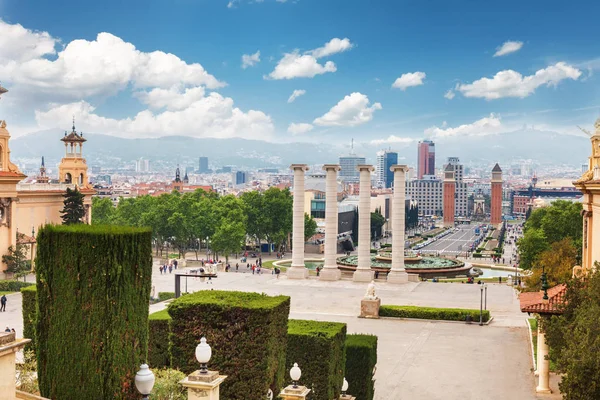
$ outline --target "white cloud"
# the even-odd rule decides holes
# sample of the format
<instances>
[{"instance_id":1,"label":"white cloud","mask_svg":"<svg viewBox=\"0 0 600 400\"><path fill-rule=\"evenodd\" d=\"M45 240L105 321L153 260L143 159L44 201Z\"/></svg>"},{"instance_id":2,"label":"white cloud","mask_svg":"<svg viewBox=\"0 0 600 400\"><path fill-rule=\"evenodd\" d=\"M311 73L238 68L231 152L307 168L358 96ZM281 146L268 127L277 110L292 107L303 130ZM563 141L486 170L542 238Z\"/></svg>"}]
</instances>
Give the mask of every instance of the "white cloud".
<instances>
[{"instance_id":1,"label":"white cloud","mask_svg":"<svg viewBox=\"0 0 600 400\"><path fill-rule=\"evenodd\" d=\"M381 139L376 139L371 141L370 143L374 145L389 144L409 144L415 141L415 139L391 135L387 137L389 138Z\"/></svg>"},{"instance_id":2,"label":"white cloud","mask_svg":"<svg viewBox=\"0 0 600 400\"><path fill-rule=\"evenodd\" d=\"M14 62L18 63L38 58L43 56L56 54L55 47L58 41L50 36L48 32L36 32L29 30L18 24L11 25L0 19L0 65L9 62Z\"/></svg>"},{"instance_id":3,"label":"white cloud","mask_svg":"<svg viewBox=\"0 0 600 400\"><path fill-rule=\"evenodd\" d=\"M405 91L408 87L423 85L423 81L426 77L426 73L418 71L416 72L403 74L398 78L395 81L392 85L392 88L397 88Z\"/></svg>"},{"instance_id":4,"label":"white cloud","mask_svg":"<svg viewBox=\"0 0 600 400\"><path fill-rule=\"evenodd\" d=\"M286 102L290 103L294 102L297 98L305 94L306 92L306 90L302 90L302 89L300 90L294 90L293 92L288 99L288 101Z\"/></svg>"},{"instance_id":5,"label":"white cloud","mask_svg":"<svg viewBox=\"0 0 600 400\"><path fill-rule=\"evenodd\" d=\"M227 5L227 8L231 9L236 7L237 0L230 0Z\"/></svg>"},{"instance_id":6,"label":"white cloud","mask_svg":"<svg viewBox=\"0 0 600 400\"><path fill-rule=\"evenodd\" d=\"M255 52L257 53L251 54L246 54L242 55L242 68L245 69L248 67L253 66L260 62L260 51Z\"/></svg>"},{"instance_id":7,"label":"white cloud","mask_svg":"<svg viewBox=\"0 0 600 400\"><path fill-rule=\"evenodd\" d=\"M328 56L351 49L353 45L348 38L341 39L337 38L333 38L327 43L322 47L315 49L309 52L316 58L320 58Z\"/></svg>"},{"instance_id":8,"label":"white cloud","mask_svg":"<svg viewBox=\"0 0 600 400\"><path fill-rule=\"evenodd\" d=\"M498 47L496 52L494 55L494 57L502 56L510 54L518 51L522 48L523 44L523 42L519 41L507 41L502 44L502 45Z\"/></svg>"},{"instance_id":9,"label":"white cloud","mask_svg":"<svg viewBox=\"0 0 600 400\"><path fill-rule=\"evenodd\" d=\"M195 101L186 108L180 110L155 113L149 110L141 111L132 118L116 119L104 117L94 112L95 108L90 103L83 101L56 106L46 111L35 111L35 117L39 127L44 129L59 128L60 122L64 121L65 115L75 115L77 119L77 126L81 131L111 134L126 137L159 137L171 135L183 135L195 137L207 137L222 138L241 137L267 140L272 137L274 130L271 118L267 115L260 111L251 110L244 112L234 106L232 98L226 98L214 92L199 100Z\"/></svg>"},{"instance_id":10,"label":"white cloud","mask_svg":"<svg viewBox=\"0 0 600 400\"><path fill-rule=\"evenodd\" d=\"M287 132L294 135L306 133L313 130L313 125L308 123L291 123L288 127Z\"/></svg>"},{"instance_id":11,"label":"white cloud","mask_svg":"<svg viewBox=\"0 0 600 400\"><path fill-rule=\"evenodd\" d=\"M451 100L455 97L455 93L451 90L448 90L444 95L445 98Z\"/></svg>"},{"instance_id":12,"label":"white cloud","mask_svg":"<svg viewBox=\"0 0 600 400\"><path fill-rule=\"evenodd\" d=\"M285 53L278 63L275 68L265 79L290 79L302 77L312 78L312 77L330 72L335 72L337 68L334 62L328 61L323 64L318 63L318 59L351 49L353 45L348 38L341 39L337 38L333 38L322 47L308 51L302 54L297 49L289 53Z\"/></svg>"},{"instance_id":13,"label":"white cloud","mask_svg":"<svg viewBox=\"0 0 600 400\"><path fill-rule=\"evenodd\" d=\"M502 124L499 116L493 113L492 113L487 117L482 118L470 124L466 124L453 128L447 126L446 121L441 127L433 126L424 130L425 137L438 137L436 138L450 137L481 136L498 133L502 130L505 129Z\"/></svg>"},{"instance_id":14,"label":"white cloud","mask_svg":"<svg viewBox=\"0 0 600 400\"><path fill-rule=\"evenodd\" d=\"M369 107L369 100L367 96L358 92L355 92L346 96L334 106L327 113L320 117L315 119L313 123L322 126L356 126L371 121L376 110L380 110L382 107L380 103L375 103Z\"/></svg>"},{"instance_id":15,"label":"white cloud","mask_svg":"<svg viewBox=\"0 0 600 400\"><path fill-rule=\"evenodd\" d=\"M144 91L136 92L135 95L141 102L148 105L152 109L161 109L165 108L170 111L184 110L197 101L201 100L205 94L205 89L202 87L187 88L183 91L176 87L168 89L155 88L148 92Z\"/></svg>"},{"instance_id":16,"label":"white cloud","mask_svg":"<svg viewBox=\"0 0 600 400\"><path fill-rule=\"evenodd\" d=\"M561 81L565 79L571 79L576 80L581 76L582 72L578 69L563 62L558 63L536 71L534 75L524 76L513 70L506 70L498 72L493 78L482 78L469 84L458 84L455 89L459 91L465 96L470 97L483 98L490 100L508 97L514 97L523 98L533 94L538 87L543 85L550 86L556 86Z\"/></svg>"}]
</instances>

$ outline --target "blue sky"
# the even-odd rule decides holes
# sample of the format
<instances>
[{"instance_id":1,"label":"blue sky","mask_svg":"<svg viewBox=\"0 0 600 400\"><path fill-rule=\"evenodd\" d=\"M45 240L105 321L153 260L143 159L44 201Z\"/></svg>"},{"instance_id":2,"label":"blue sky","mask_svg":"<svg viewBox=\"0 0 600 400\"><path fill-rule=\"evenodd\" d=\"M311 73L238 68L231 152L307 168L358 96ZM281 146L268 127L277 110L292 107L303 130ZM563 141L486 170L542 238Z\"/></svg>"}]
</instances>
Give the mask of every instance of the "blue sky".
<instances>
[{"instance_id":1,"label":"blue sky","mask_svg":"<svg viewBox=\"0 0 600 400\"><path fill-rule=\"evenodd\" d=\"M15 135L51 128L68 129L73 113L80 129L129 137L151 137L180 134L195 136L263 138L272 141L310 140L331 143L354 140L386 147L405 146L426 136L439 140L462 140L473 135L501 134L524 127L577 135L577 123L589 129L600 112L600 44L597 31L598 2L526 1L489 2L325 0L236 0L106 1L100 2L0 0L0 81L12 91L1 100L0 112ZM292 102L287 101L295 90L305 91ZM243 54L250 57L245 69L242 65Z\"/></svg>"}]
</instances>

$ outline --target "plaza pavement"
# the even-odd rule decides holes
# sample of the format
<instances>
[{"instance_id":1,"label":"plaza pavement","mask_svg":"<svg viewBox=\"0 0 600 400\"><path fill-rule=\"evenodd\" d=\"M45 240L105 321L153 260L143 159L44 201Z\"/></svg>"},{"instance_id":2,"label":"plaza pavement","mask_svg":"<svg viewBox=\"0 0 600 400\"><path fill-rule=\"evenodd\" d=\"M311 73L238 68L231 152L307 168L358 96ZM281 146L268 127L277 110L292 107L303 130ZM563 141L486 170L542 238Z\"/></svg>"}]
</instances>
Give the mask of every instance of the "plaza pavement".
<instances>
[{"instance_id":1,"label":"plaza pavement","mask_svg":"<svg viewBox=\"0 0 600 400\"><path fill-rule=\"evenodd\" d=\"M536 396L526 318L519 310L515 291L506 285L488 284L488 307L495 318L489 326L468 325L460 323L381 319L371 320L357 318L367 284L344 280L333 282L322 282L315 278L293 281L281 276L279 280L269 272L254 276L244 267L238 272L221 273L209 283L202 282L197 278L188 278L188 290L235 290L263 292L272 295L284 294L292 297L290 318L345 322L349 333L369 333L379 336L378 359L376 378L376 400L432 400L436 399L477 400L481 399L504 400L555 399L561 396ZM377 283L377 294L384 304L415 305L446 307L479 308L480 290L479 285L420 282L397 285ZM0 327L9 326L22 333L21 294L8 295L7 313L0 313ZM174 274L160 274L155 263L152 283L156 292L174 290ZM150 306L151 313L164 308L165 302Z\"/></svg>"}]
</instances>

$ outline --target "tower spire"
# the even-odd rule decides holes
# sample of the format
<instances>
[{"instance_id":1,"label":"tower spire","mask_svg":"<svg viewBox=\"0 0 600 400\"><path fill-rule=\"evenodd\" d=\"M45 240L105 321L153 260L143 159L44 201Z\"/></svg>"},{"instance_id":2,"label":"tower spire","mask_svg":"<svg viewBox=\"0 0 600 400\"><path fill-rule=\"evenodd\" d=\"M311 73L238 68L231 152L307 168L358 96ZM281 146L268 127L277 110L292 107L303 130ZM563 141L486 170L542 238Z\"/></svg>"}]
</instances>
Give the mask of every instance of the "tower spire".
<instances>
[{"instance_id":1,"label":"tower spire","mask_svg":"<svg viewBox=\"0 0 600 400\"><path fill-rule=\"evenodd\" d=\"M75 132L75 119L74 114L72 118L73 123L72 127L72 131Z\"/></svg>"}]
</instances>

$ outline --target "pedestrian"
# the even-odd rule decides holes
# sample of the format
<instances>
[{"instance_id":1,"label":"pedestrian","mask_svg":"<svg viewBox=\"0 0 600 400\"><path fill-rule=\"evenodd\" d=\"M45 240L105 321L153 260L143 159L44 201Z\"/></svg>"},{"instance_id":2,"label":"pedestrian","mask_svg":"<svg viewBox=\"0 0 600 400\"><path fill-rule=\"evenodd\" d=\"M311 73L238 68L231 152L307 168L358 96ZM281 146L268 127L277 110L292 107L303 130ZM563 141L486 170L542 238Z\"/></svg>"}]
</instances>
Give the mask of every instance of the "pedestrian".
<instances>
[{"instance_id":1,"label":"pedestrian","mask_svg":"<svg viewBox=\"0 0 600 400\"><path fill-rule=\"evenodd\" d=\"M178 263L178 261L177 260L173 260L174 269L177 269Z\"/></svg>"},{"instance_id":2,"label":"pedestrian","mask_svg":"<svg viewBox=\"0 0 600 400\"><path fill-rule=\"evenodd\" d=\"M5 330L5 332L6 332L10 333L11 331L9 327L7 326Z\"/></svg>"},{"instance_id":3,"label":"pedestrian","mask_svg":"<svg viewBox=\"0 0 600 400\"><path fill-rule=\"evenodd\" d=\"M238 272L239 267L239 263L236 263L236 272Z\"/></svg>"},{"instance_id":4,"label":"pedestrian","mask_svg":"<svg viewBox=\"0 0 600 400\"><path fill-rule=\"evenodd\" d=\"M248 262L247 264L247 269L251 268L250 267L250 265Z\"/></svg>"},{"instance_id":5,"label":"pedestrian","mask_svg":"<svg viewBox=\"0 0 600 400\"><path fill-rule=\"evenodd\" d=\"M500 275L498 278L500 285L502 282L502 278Z\"/></svg>"},{"instance_id":6,"label":"pedestrian","mask_svg":"<svg viewBox=\"0 0 600 400\"><path fill-rule=\"evenodd\" d=\"M252 273L254 276L255 272L255 266L253 263L252 268Z\"/></svg>"},{"instance_id":7,"label":"pedestrian","mask_svg":"<svg viewBox=\"0 0 600 400\"><path fill-rule=\"evenodd\" d=\"M172 267L173 269L172 265L169 265L168 269L169 267L169 273L172 273Z\"/></svg>"},{"instance_id":8,"label":"pedestrian","mask_svg":"<svg viewBox=\"0 0 600 400\"><path fill-rule=\"evenodd\" d=\"M5 312L6 310L7 299L6 295L2 295L2 297L0 299L0 311Z\"/></svg>"}]
</instances>

